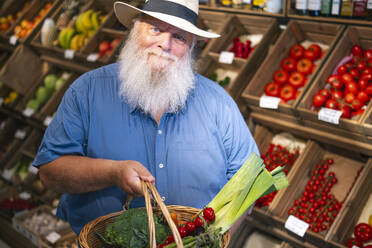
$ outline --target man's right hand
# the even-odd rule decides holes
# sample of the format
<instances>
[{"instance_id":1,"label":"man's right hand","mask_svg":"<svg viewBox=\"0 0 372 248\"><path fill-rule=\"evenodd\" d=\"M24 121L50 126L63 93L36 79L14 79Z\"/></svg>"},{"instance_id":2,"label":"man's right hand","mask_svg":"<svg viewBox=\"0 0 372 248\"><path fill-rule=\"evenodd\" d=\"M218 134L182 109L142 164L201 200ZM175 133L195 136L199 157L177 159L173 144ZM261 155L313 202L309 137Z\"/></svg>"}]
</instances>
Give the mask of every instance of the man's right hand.
<instances>
[{"instance_id":1,"label":"man's right hand","mask_svg":"<svg viewBox=\"0 0 372 248\"><path fill-rule=\"evenodd\" d=\"M151 174L144 165L137 161L131 160L124 161L116 161L117 168L116 185L118 186L127 193L135 197L143 195L142 190L141 184L140 180L141 180L153 183L155 182L155 178Z\"/></svg>"}]
</instances>

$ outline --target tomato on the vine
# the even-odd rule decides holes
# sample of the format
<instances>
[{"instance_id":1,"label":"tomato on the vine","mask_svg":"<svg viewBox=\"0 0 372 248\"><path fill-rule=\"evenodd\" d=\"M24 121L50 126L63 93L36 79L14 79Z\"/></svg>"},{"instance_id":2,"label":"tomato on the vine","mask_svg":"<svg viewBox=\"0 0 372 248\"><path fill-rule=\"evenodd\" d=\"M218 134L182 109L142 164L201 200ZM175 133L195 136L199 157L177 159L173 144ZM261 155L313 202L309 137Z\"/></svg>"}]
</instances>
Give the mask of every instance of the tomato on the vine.
<instances>
[{"instance_id":1,"label":"tomato on the vine","mask_svg":"<svg viewBox=\"0 0 372 248\"><path fill-rule=\"evenodd\" d=\"M341 76L346 73L348 72L348 68L344 65L340 66L337 70L337 74Z\"/></svg>"},{"instance_id":2,"label":"tomato on the vine","mask_svg":"<svg viewBox=\"0 0 372 248\"><path fill-rule=\"evenodd\" d=\"M344 98L345 102L351 104L352 102L355 98L354 94L352 93L347 93Z\"/></svg>"},{"instance_id":3,"label":"tomato on the vine","mask_svg":"<svg viewBox=\"0 0 372 248\"><path fill-rule=\"evenodd\" d=\"M358 45L354 45L352 48L352 52L353 56L355 56L362 57L363 55L363 49L362 47Z\"/></svg>"},{"instance_id":4,"label":"tomato on the vine","mask_svg":"<svg viewBox=\"0 0 372 248\"><path fill-rule=\"evenodd\" d=\"M215 215L214 210L210 207L206 207L208 208L203 209L203 215L205 219L211 221L211 222L215 219Z\"/></svg>"},{"instance_id":5,"label":"tomato on the vine","mask_svg":"<svg viewBox=\"0 0 372 248\"><path fill-rule=\"evenodd\" d=\"M202 227L204 223L203 222L201 218L199 217L197 217L194 221L194 222L197 228L198 227Z\"/></svg>"},{"instance_id":6,"label":"tomato on the vine","mask_svg":"<svg viewBox=\"0 0 372 248\"><path fill-rule=\"evenodd\" d=\"M347 242L346 244L348 248L353 248L355 246L362 248L363 246L361 242L354 238L350 238Z\"/></svg>"},{"instance_id":7,"label":"tomato on the vine","mask_svg":"<svg viewBox=\"0 0 372 248\"><path fill-rule=\"evenodd\" d=\"M190 221L188 221L185 225L185 226L189 233L190 233L194 232L196 228L196 224L194 222Z\"/></svg>"},{"instance_id":8,"label":"tomato on the vine","mask_svg":"<svg viewBox=\"0 0 372 248\"><path fill-rule=\"evenodd\" d=\"M329 99L331 96L331 94L329 90L325 89L320 89L318 93L321 95L325 96L326 99Z\"/></svg>"},{"instance_id":9,"label":"tomato on the vine","mask_svg":"<svg viewBox=\"0 0 372 248\"><path fill-rule=\"evenodd\" d=\"M353 68L353 69L350 70L350 75L354 77L355 79L359 79L360 75L360 73L358 69Z\"/></svg>"},{"instance_id":10,"label":"tomato on the vine","mask_svg":"<svg viewBox=\"0 0 372 248\"><path fill-rule=\"evenodd\" d=\"M326 107L332 109L337 109L337 101L333 100L334 99L330 99L326 101Z\"/></svg>"},{"instance_id":11,"label":"tomato on the vine","mask_svg":"<svg viewBox=\"0 0 372 248\"><path fill-rule=\"evenodd\" d=\"M336 75L332 75L327 78L327 83L331 85L333 88L341 90L343 87L343 83L340 76Z\"/></svg>"},{"instance_id":12,"label":"tomato on the vine","mask_svg":"<svg viewBox=\"0 0 372 248\"><path fill-rule=\"evenodd\" d=\"M366 242L370 240L372 240L372 227L370 226L366 223L359 223L359 224L355 226L354 230L354 234L357 240L361 241L362 242Z\"/></svg>"},{"instance_id":13,"label":"tomato on the vine","mask_svg":"<svg viewBox=\"0 0 372 248\"><path fill-rule=\"evenodd\" d=\"M370 96L364 91L359 91L357 95L357 99L359 99L362 103L366 103L370 100Z\"/></svg>"},{"instance_id":14,"label":"tomato on the vine","mask_svg":"<svg viewBox=\"0 0 372 248\"><path fill-rule=\"evenodd\" d=\"M179 233L181 237L182 238L187 236L188 234L188 229L187 231L186 227L182 226L178 227L177 228Z\"/></svg>"},{"instance_id":15,"label":"tomato on the vine","mask_svg":"<svg viewBox=\"0 0 372 248\"><path fill-rule=\"evenodd\" d=\"M342 113L341 117L349 119L351 116L352 109L349 105L345 104L341 104L341 106L339 103L339 109Z\"/></svg>"},{"instance_id":16,"label":"tomato on the vine","mask_svg":"<svg viewBox=\"0 0 372 248\"><path fill-rule=\"evenodd\" d=\"M369 84L367 79L365 79L361 78L360 80L359 78L358 85L361 90L364 90L368 85Z\"/></svg>"},{"instance_id":17,"label":"tomato on the vine","mask_svg":"<svg viewBox=\"0 0 372 248\"><path fill-rule=\"evenodd\" d=\"M346 90L349 92L355 94L353 95L357 95L359 91L359 89L358 85L355 81L351 81L347 83L345 83L346 85ZM346 75L345 73L344 75Z\"/></svg>"},{"instance_id":18,"label":"tomato on the vine","mask_svg":"<svg viewBox=\"0 0 372 248\"><path fill-rule=\"evenodd\" d=\"M319 94L315 94L313 98L313 104L315 107L319 107L323 106L323 105L327 99L326 97L318 93Z\"/></svg>"},{"instance_id":19,"label":"tomato on the vine","mask_svg":"<svg viewBox=\"0 0 372 248\"><path fill-rule=\"evenodd\" d=\"M355 110L353 111L356 111L362 108L363 106L362 100L361 102L359 99L355 98L352 102L351 104L353 109Z\"/></svg>"},{"instance_id":20,"label":"tomato on the vine","mask_svg":"<svg viewBox=\"0 0 372 248\"><path fill-rule=\"evenodd\" d=\"M372 49L368 49L366 50L365 50L364 54L364 58L368 61L372 61Z\"/></svg>"},{"instance_id":21,"label":"tomato on the vine","mask_svg":"<svg viewBox=\"0 0 372 248\"><path fill-rule=\"evenodd\" d=\"M346 84L353 81L353 77L352 75L348 73L344 73L341 77L342 82L345 84Z\"/></svg>"},{"instance_id":22,"label":"tomato on the vine","mask_svg":"<svg viewBox=\"0 0 372 248\"><path fill-rule=\"evenodd\" d=\"M343 93L342 91L338 91L336 90L332 92L332 99L336 100L337 102L342 100L343 98Z\"/></svg>"},{"instance_id":23,"label":"tomato on the vine","mask_svg":"<svg viewBox=\"0 0 372 248\"><path fill-rule=\"evenodd\" d=\"M296 67L298 72L302 73L306 75L312 73L312 68L313 64L311 60L306 58L305 58L298 60Z\"/></svg>"}]
</instances>

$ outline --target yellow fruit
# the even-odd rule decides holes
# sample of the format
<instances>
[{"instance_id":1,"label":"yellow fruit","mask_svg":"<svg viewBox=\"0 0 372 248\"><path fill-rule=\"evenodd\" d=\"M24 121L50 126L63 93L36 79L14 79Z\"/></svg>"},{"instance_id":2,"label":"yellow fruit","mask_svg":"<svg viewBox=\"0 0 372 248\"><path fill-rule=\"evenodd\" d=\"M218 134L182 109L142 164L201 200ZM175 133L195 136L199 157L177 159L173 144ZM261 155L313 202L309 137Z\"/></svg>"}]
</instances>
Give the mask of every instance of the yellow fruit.
<instances>
[{"instance_id":1,"label":"yellow fruit","mask_svg":"<svg viewBox=\"0 0 372 248\"><path fill-rule=\"evenodd\" d=\"M82 20L83 16L84 13L83 13L79 15L75 23L76 30L79 32L85 32L85 30L82 24Z\"/></svg>"},{"instance_id":2,"label":"yellow fruit","mask_svg":"<svg viewBox=\"0 0 372 248\"><path fill-rule=\"evenodd\" d=\"M369 221L368 222L371 227L372 227L372 213L369 218Z\"/></svg>"},{"instance_id":3,"label":"yellow fruit","mask_svg":"<svg viewBox=\"0 0 372 248\"><path fill-rule=\"evenodd\" d=\"M84 13L83 12L82 22L82 26L83 26L85 30L89 30L93 28L93 25L91 21L91 15L94 13L93 10L89 10Z\"/></svg>"},{"instance_id":4,"label":"yellow fruit","mask_svg":"<svg viewBox=\"0 0 372 248\"><path fill-rule=\"evenodd\" d=\"M91 14L91 22L94 30L97 30L98 29L100 24L99 19L99 13L97 12L95 12Z\"/></svg>"}]
</instances>

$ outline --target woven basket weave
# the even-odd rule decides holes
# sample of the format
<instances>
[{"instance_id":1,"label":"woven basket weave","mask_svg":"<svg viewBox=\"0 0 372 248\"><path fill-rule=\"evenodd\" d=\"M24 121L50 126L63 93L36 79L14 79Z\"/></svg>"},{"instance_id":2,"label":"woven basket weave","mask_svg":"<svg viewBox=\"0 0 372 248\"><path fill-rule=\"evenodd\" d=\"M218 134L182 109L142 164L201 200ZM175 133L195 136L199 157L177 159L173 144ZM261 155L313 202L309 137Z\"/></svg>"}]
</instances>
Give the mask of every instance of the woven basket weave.
<instances>
[{"instance_id":1,"label":"woven basket weave","mask_svg":"<svg viewBox=\"0 0 372 248\"><path fill-rule=\"evenodd\" d=\"M153 212L157 214L162 212L164 216L167 220L175 239L178 248L184 247L183 245L176 226L172 220L170 216L169 212L176 212L179 219L183 221L189 221L191 217L200 211L200 209L189 207L174 205L165 206L156 190L152 184L148 183L142 183L143 187L146 204L146 208L149 218L150 240L150 248L156 247L156 242L154 242L155 232L154 223L152 215ZM105 230L107 226L114 222L116 218L122 214L125 210L100 217L86 224L80 233L79 238L79 243L82 248L102 248L103 244L96 234L97 233L104 236ZM152 209L150 198L148 194L148 190L145 190L146 186L152 192L155 199L159 206ZM230 233L226 232L223 236L222 244L223 243L223 248L227 247L230 240Z\"/></svg>"}]
</instances>

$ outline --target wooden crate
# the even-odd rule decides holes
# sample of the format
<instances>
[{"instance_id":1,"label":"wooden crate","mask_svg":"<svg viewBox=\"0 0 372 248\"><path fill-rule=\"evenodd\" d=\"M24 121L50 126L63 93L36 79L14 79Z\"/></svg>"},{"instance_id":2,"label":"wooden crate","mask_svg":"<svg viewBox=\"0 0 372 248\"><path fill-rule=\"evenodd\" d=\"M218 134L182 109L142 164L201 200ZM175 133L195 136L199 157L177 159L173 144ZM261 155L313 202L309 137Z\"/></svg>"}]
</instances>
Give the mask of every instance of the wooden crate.
<instances>
[{"instance_id":1,"label":"wooden crate","mask_svg":"<svg viewBox=\"0 0 372 248\"><path fill-rule=\"evenodd\" d=\"M301 101L296 107L297 110L300 116L305 120L321 124L319 127L328 132L336 132L341 129L356 133L363 134L363 128L361 123L367 114L368 110L357 120L355 120L340 118L338 125L333 124L318 120L318 113L312 109L313 96L321 89L325 86L327 78L331 75L339 63L343 58L351 53L351 49L353 45L361 45L364 49L372 47L372 28L366 27L349 26L346 30L317 76ZM372 108L372 101L370 101L367 108Z\"/></svg>"},{"instance_id":2,"label":"wooden crate","mask_svg":"<svg viewBox=\"0 0 372 248\"><path fill-rule=\"evenodd\" d=\"M231 81L227 87L224 87L234 99L237 99L246 85L245 85L253 75L265 57L269 50L270 46L274 43L280 32L279 26L276 20L272 18L238 15L232 15L225 23L224 28L218 41L212 44L210 49L207 55L210 59L209 63L204 64L200 72L205 76L210 77L214 73L217 68L221 68L233 71L237 73L236 78ZM249 56L247 59L239 58L234 58L233 63L231 64L218 63L220 53L227 50L230 44L232 44L234 38L244 34L262 34L263 36L260 42Z\"/></svg>"},{"instance_id":3,"label":"wooden crate","mask_svg":"<svg viewBox=\"0 0 372 248\"><path fill-rule=\"evenodd\" d=\"M372 143L372 107L369 108L369 109L365 111L364 117L361 121L362 131L364 135L367 139L367 143Z\"/></svg>"},{"instance_id":4,"label":"wooden crate","mask_svg":"<svg viewBox=\"0 0 372 248\"><path fill-rule=\"evenodd\" d=\"M78 239L75 233L71 230L66 229L63 233L57 233L61 236L54 244L49 241L44 237L41 237L40 241L39 242L39 248L62 248L66 247L73 248L78 248Z\"/></svg>"},{"instance_id":5,"label":"wooden crate","mask_svg":"<svg viewBox=\"0 0 372 248\"><path fill-rule=\"evenodd\" d=\"M342 213L347 210L347 206L352 196L347 193L353 182L356 176L358 171L362 166L366 166L366 158L360 154L341 149L331 146L321 145L315 142L311 142L304 159L295 173L291 174L288 178L293 186L290 186L283 190L281 196L274 199L275 201L272 205L272 214L283 221L277 222L279 227L283 227L282 225L289 216L288 211L293 205L294 200L299 199L303 192L307 183L311 176L311 173L315 166L320 160L330 158L334 159L334 164L330 166L328 172L333 171L335 174L338 181L331 190L337 200L342 202L345 198L345 202L330 228L324 232L316 233L309 229L306 232L303 238L297 237L301 240L309 242L324 248L328 240L328 238L331 234L333 229L342 218ZM364 169L362 173L367 172ZM360 183L358 179L357 184Z\"/></svg>"},{"instance_id":6,"label":"wooden crate","mask_svg":"<svg viewBox=\"0 0 372 248\"><path fill-rule=\"evenodd\" d=\"M292 46L304 42L302 41L318 42L329 46L329 48L320 61L314 72L312 73L297 99L291 103L279 103L278 109L270 111L272 112L280 112L292 115L297 116L296 106L297 106L304 94L312 83L316 75L326 60L346 26L338 24L330 24L291 20L288 24L286 29L280 36L269 56L265 60L261 65L258 70L250 81L242 94L242 97L248 105L259 106L260 98L264 93L264 89L267 83L271 82L274 72L280 68L282 59L283 59L289 56L289 51Z\"/></svg>"},{"instance_id":7,"label":"wooden crate","mask_svg":"<svg viewBox=\"0 0 372 248\"><path fill-rule=\"evenodd\" d=\"M360 218L363 210L367 203L371 204L368 198L372 197L372 159L369 159L362 172L352 191L351 191L346 203L345 210L340 213L339 220L331 229L327 239L338 243L346 247L345 242L346 243L348 239L352 237L354 228L359 223L358 221ZM371 213L367 211L362 218L364 223L368 223L368 218Z\"/></svg>"}]
</instances>

